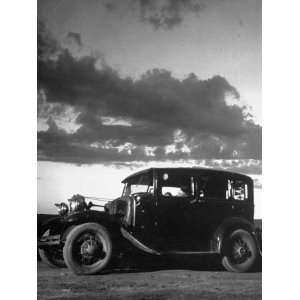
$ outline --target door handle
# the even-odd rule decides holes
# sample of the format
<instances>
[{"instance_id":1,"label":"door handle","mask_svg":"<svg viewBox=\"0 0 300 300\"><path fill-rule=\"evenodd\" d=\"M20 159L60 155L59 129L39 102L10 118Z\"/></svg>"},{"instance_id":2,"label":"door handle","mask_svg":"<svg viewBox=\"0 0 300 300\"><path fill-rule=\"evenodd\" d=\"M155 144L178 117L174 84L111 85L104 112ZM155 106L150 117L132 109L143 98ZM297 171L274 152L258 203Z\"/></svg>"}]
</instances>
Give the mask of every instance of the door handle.
<instances>
[{"instance_id":1,"label":"door handle","mask_svg":"<svg viewBox=\"0 0 300 300\"><path fill-rule=\"evenodd\" d=\"M190 201L190 204L194 204L198 202L198 200L196 199L194 199Z\"/></svg>"},{"instance_id":2,"label":"door handle","mask_svg":"<svg viewBox=\"0 0 300 300\"><path fill-rule=\"evenodd\" d=\"M192 199L190 202L190 204L203 203L206 201L199 199Z\"/></svg>"}]
</instances>

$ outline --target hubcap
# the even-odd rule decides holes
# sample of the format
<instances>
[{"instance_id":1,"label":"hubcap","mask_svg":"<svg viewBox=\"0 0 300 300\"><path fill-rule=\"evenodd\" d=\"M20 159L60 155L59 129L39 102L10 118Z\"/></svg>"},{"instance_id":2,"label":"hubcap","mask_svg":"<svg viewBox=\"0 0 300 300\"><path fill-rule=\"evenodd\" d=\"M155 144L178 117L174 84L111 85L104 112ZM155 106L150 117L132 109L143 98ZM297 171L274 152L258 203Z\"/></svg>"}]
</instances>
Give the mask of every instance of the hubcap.
<instances>
[{"instance_id":1,"label":"hubcap","mask_svg":"<svg viewBox=\"0 0 300 300\"><path fill-rule=\"evenodd\" d=\"M235 262L239 264L244 262L251 256L251 252L248 247L247 243L241 239L239 239L235 241L233 245L232 257Z\"/></svg>"},{"instance_id":2,"label":"hubcap","mask_svg":"<svg viewBox=\"0 0 300 300\"><path fill-rule=\"evenodd\" d=\"M84 255L88 255L92 256L93 255L97 252L99 248L97 242L94 240L88 240L83 243L81 247L81 254Z\"/></svg>"},{"instance_id":3,"label":"hubcap","mask_svg":"<svg viewBox=\"0 0 300 300\"><path fill-rule=\"evenodd\" d=\"M79 237L76 244L74 251L75 257L77 257L77 261L81 264L86 265L91 265L95 263L99 262L105 258L106 254L105 242L97 234L88 232L90 233L86 233Z\"/></svg>"},{"instance_id":4,"label":"hubcap","mask_svg":"<svg viewBox=\"0 0 300 300\"><path fill-rule=\"evenodd\" d=\"M247 250L243 247L240 247L239 250L240 257L241 256L245 255L246 251Z\"/></svg>"}]
</instances>

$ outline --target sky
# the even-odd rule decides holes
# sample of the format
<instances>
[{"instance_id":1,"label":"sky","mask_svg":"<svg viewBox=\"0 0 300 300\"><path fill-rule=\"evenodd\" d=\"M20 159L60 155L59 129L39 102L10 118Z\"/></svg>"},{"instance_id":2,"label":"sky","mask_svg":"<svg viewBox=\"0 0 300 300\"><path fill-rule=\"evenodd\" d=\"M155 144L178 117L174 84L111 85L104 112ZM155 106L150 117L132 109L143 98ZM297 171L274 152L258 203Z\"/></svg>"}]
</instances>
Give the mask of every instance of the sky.
<instances>
[{"instance_id":1,"label":"sky","mask_svg":"<svg viewBox=\"0 0 300 300\"><path fill-rule=\"evenodd\" d=\"M256 217L261 217L261 99L261 1L251 0L186 0L160 1L138 0L112 1L38 0L38 68L37 72L38 136L38 213L56 212L53 203L64 201L76 193L113 198L121 193L121 180L132 172L151 166L195 166L212 167L237 171L251 176L255 179L256 193Z\"/></svg>"}]
</instances>

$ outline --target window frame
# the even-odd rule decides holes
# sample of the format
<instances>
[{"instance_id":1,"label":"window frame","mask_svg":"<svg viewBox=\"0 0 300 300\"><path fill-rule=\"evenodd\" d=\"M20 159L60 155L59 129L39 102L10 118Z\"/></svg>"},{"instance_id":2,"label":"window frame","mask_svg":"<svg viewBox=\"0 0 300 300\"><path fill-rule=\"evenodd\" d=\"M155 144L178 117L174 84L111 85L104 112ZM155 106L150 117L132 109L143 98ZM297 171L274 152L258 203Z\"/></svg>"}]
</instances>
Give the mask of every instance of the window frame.
<instances>
[{"instance_id":1,"label":"window frame","mask_svg":"<svg viewBox=\"0 0 300 300\"><path fill-rule=\"evenodd\" d=\"M231 176L227 178L228 184L229 187L229 181L231 185L237 184L235 183L239 181L243 183L241 184L244 185L244 199L238 199L234 198L234 195L232 195L232 191L231 193L227 188L226 193L226 201L232 201L242 203L247 202L249 201L251 196L250 193L250 186L248 180L246 180L240 177L236 176ZM233 187L233 192L234 194L235 190ZM227 194L228 191L228 196Z\"/></svg>"}]
</instances>

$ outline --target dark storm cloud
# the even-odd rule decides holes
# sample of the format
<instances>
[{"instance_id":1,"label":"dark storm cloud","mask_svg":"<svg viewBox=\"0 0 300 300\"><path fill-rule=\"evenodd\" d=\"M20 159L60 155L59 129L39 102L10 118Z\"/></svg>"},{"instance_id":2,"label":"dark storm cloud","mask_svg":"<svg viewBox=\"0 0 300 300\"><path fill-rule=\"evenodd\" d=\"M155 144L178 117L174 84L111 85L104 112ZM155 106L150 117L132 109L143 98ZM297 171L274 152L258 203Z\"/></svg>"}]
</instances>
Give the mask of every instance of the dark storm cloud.
<instances>
[{"instance_id":1,"label":"dark storm cloud","mask_svg":"<svg viewBox=\"0 0 300 300\"><path fill-rule=\"evenodd\" d=\"M82 43L80 34L75 32L68 32L68 34L66 36L67 41L72 44L74 44L79 47L82 47Z\"/></svg>"},{"instance_id":2,"label":"dark storm cloud","mask_svg":"<svg viewBox=\"0 0 300 300\"><path fill-rule=\"evenodd\" d=\"M37 44L38 44L37 51L38 60L45 59L47 59L53 55L56 55L60 50L60 46L58 42L56 41L52 35L47 29L44 23L40 20L38 20L37 29L38 27Z\"/></svg>"},{"instance_id":3,"label":"dark storm cloud","mask_svg":"<svg viewBox=\"0 0 300 300\"><path fill-rule=\"evenodd\" d=\"M39 34L38 87L39 118L48 119L48 130L38 132L38 154L40 160L47 160L80 163L143 161L153 160L204 159L218 158L229 159L261 159L261 127L250 120L245 107L226 104L226 97L230 96L239 99L239 92L224 78L218 75L203 81L193 74L180 81L167 70L154 69L143 74L139 79L123 78L116 71L93 56L87 56L76 58L66 49L62 49L46 30L43 26ZM71 133L58 126L55 119L66 115L68 106L72 108L77 115L75 122L79 128ZM105 123L105 118L112 119L112 124ZM173 144L170 150L166 152L166 146ZM147 147L151 147L147 154Z\"/></svg>"},{"instance_id":4,"label":"dark storm cloud","mask_svg":"<svg viewBox=\"0 0 300 300\"><path fill-rule=\"evenodd\" d=\"M57 61L40 61L38 65L38 87L46 92L48 102L58 103L81 107L85 114L91 114L86 119L91 119L96 115L102 114L115 117L120 117L138 122L147 122L160 124L164 127L186 129L191 135L199 131L232 136L239 135L248 130L251 123L244 120L243 108L226 105L225 98L227 94L231 94L235 97L239 97L238 93L235 88L230 85L224 77L216 76L207 80L199 80L195 75L191 75L182 81L172 77L171 73L165 70L153 70L146 73L138 80L134 81L130 78L122 79L116 71L106 67L96 69L96 58L88 56L76 60L66 49L59 57Z\"/></svg>"},{"instance_id":5,"label":"dark storm cloud","mask_svg":"<svg viewBox=\"0 0 300 300\"><path fill-rule=\"evenodd\" d=\"M203 0L138 0L130 0L128 6L124 8L124 3L113 1L106 1L105 4L106 9L110 12L113 12L119 9L124 9L137 10L140 16L140 20L145 23L152 25L156 29L171 29L181 24L186 14L190 13L197 14L206 8L206 6Z\"/></svg>"},{"instance_id":6,"label":"dark storm cloud","mask_svg":"<svg viewBox=\"0 0 300 300\"><path fill-rule=\"evenodd\" d=\"M205 6L202 1L184 0L174 0L162 1L165 3L161 6L161 1L139 0L140 10L140 15L143 22L151 24L155 29L163 28L164 29L171 29L181 24L186 13L198 13L205 8Z\"/></svg>"},{"instance_id":7,"label":"dark storm cloud","mask_svg":"<svg viewBox=\"0 0 300 300\"><path fill-rule=\"evenodd\" d=\"M143 148L137 147L130 150L130 155L128 152L128 148L126 148L122 151L119 150L113 142L110 143L108 148L105 148L90 146L90 136L86 135L83 127L77 132L73 134L69 134L64 130L59 128L53 119L49 118L48 123L49 127L47 131L38 132L38 156L39 160L54 161L81 164L85 164L115 162L145 161L150 160L150 157L146 157ZM94 141L95 137L93 136L92 140ZM109 131L110 126L107 126Z\"/></svg>"},{"instance_id":8,"label":"dark storm cloud","mask_svg":"<svg viewBox=\"0 0 300 300\"><path fill-rule=\"evenodd\" d=\"M172 128L163 127L159 124L139 121L135 121L133 126L112 125L112 126L103 125L101 119L91 111L80 113L77 119L77 123L81 125L81 126L73 136L75 139L91 143L96 142L104 142L110 140L110 143L116 146L126 143L131 143L139 146L143 145L154 146L164 145L172 143L173 139L172 136L173 132Z\"/></svg>"}]
</instances>

